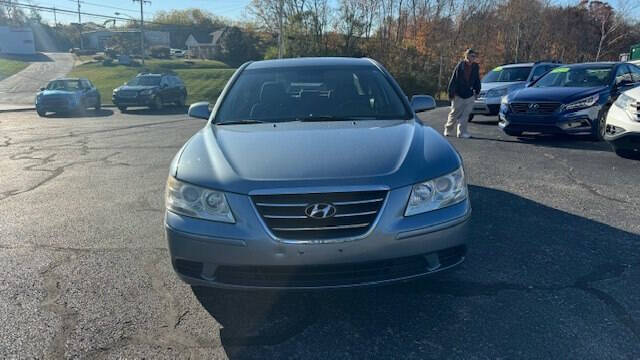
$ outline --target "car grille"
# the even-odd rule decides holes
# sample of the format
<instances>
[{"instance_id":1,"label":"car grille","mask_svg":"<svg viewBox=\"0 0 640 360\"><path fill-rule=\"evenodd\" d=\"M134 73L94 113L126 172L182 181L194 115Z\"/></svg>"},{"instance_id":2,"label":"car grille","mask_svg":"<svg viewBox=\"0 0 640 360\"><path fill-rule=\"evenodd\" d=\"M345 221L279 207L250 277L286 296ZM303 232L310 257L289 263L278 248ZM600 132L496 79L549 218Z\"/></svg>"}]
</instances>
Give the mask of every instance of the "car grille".
<instances>
[{"instance_id":1,"label":"car grille","mask_svg":"<svg viewBox=\"0 0 640 360\"><path fill-rule=\"evenodd\" d=\"M363 284L411 277L450 267L460 262L466 254L466 247L463 245L436 252L440 266L436 268L429 268L429 264L425 255L420 255L377 261L347 264L310 265L300 266L220 266L216 269L215 281L219 283L240 286L277 287L304 287L343 286Z\"/></svg>"},{"instance_id":2,"label":"car grille","mask_svg":"<svg viewBox=\"0 0 640 360\"><path fill-rule=\"evenodd\" d=\"M122 90L117 93L118 95L118 97L127 98L134 98L136 97L138 93L137 91L129 90Z\"/></svg>"},{"instance_id":3,"label":"car grille","mask_svg":"<svg viewBox=\"0 0 640 360\"><path fill-rule=\"evenodd\" d=\"M360 192L326 193L275 195L262 195L252 196L253 201L261 217L274 236L280 239L304 242L358 237L366 234L375 221L387 195L387 191L366 191ZM315 204L332 205L335 209L335 214L331 214L326 218L314 218L307 216L307 209Z\"/></svg>"},{"instance_id":4,"label":"car grille","mask_svg":"<svg viewBox=\"0 0 640 360\"><path fill-rule=\"evenodd\" d=\"M632 107L635 107L636 111L636 120L639 121L640 121L640 101L639 101Z\"/></svg>"},{"instance_id":5,"label":"car grille","mask_svg":"<svg viewBox=\"0 0 640 360\"><path fill-rule=\"evenodd\" d=\"M510 104L511 109L515 113L543 114L547 114L552 113L558 109L562 104L555 102L538 102L540 103L532 102L515 102Z\"/></svg>"},{"instance_id":6,"label":"car grille","mask_svg":"<svg viewBox=\"0 0 640 360\"><path fill-rule=\"evenodd\" d=\"M40 101L41 105L49 107L63 107L68 105L68 98L64 96L45 96L40 99Z\"/></svg>"}]
</instances>

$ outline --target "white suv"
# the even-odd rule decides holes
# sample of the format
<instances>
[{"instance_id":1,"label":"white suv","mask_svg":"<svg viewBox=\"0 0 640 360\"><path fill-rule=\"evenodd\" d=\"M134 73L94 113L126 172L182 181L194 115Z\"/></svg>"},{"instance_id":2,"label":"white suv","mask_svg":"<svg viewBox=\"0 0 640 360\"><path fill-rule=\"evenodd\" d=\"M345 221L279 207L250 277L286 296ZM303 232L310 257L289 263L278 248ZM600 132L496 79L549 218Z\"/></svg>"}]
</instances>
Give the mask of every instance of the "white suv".
<instances>
[{"instance_id":1,"label":"white suv","mask_svg":"<svg viewBox=\"0 0 640 360\"><path fill-rule=\"evenodd\" d=\"M640 87L636 87L621 94L609 110L606 121L606 127L605 140L609 142L617 154L623 157L627 157L640 158Z\"/></svg>"},{"instance_id":2,"label":"white suv","mask_svg":"<svg viewBox=\"0 0 640 360\"><path fill-rule=\"evenodd\" d=\"M481 91L476 99L472 113L469 119L471 121L474 115L498 116L502 97L514 90L524 88L527 84L536 80L551 69L561 65L557 63L547 62L537 62L535 63L524 63L504 65L496 67L484 76L481 81Z\"/></svg>"}]
</instances>

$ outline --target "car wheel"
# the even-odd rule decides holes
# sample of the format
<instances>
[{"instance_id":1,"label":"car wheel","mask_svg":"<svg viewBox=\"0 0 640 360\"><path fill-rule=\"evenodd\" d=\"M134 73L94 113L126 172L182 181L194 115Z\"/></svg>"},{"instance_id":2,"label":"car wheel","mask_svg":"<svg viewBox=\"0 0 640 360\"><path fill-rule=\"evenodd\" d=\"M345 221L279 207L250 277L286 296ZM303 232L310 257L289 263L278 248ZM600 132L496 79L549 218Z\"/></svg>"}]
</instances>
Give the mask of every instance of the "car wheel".
<instances>
[{"instance_id":1,"label":"car wheel","mask_svg":"<svg viewBox=\"0 0 640 360\"><path fill-rule=\"evenodd\" d=\"M504 130L505 133L510 136L521 136L523 132L521 131L508 130Z\"/></svg>"},{"instance_id":2,"label":"car wheel","mask_svg":"<svg viewBox=\"0 0 640 360\"><path fill-rule=\"evenodd\" d=\"M102 99L98 98L96 103L94 107L95 110L98 111L101 109L101 100Z\"/></svg>"},{"instance_id":3,"label":"car wheel","mask_svg":"<svg viewBox=\"0 0 640 360\"><path fill-rule=\"evenodd\" d=\"M38 115L41 117L46 117L47 112L45 110L41 109L36 108L38 109L36 109Z\"/></svg>"},{"instance_id":4,"label":"car wheel","mask_svg":"<svg viewBox=\"0 0 640 360\"><path fill-rule=\"evenodd\" d=\"M127 106L118 106L118 108L122 113L123 111L123 113L127 111Z\"/></svg>"},{"instance_id":5,"label":"car wheel","mask_svg":"<svg viewBox=\"0 0 640 360\"><path fill-rule=\"evenodd\" d=\"M156 96L154 99L152 107L153 110L161 110L163 107L162 98L161 100L160 96Z\"/></svg>"},{"instance_id":6,"label":"car wheel","mask_svg":"<svg viewBox=\"0 0 640 360\"><path fill-rule=\"evenodd\" d=\"M603 141L605 136L606 128L606 118L608 113L609 107L603 109L599 115L597 122L592 126L592 132L590 136L591 140L596 141Z\"/></svg>"}]
</instances>

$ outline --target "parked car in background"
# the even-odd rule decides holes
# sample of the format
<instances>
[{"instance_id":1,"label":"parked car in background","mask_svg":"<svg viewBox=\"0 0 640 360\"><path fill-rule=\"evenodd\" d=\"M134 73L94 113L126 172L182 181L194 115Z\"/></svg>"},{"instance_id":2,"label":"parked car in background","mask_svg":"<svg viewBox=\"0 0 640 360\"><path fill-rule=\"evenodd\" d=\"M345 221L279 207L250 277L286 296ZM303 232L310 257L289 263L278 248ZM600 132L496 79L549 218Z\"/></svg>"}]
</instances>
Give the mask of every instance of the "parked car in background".
<instances>
[{"instance_id":1,"label":"parked car in background","mask_svg":"<svg viewBox=\"0 0 640 360\"><path fill-rule=\"evenodd\" d=\"M193 104L188 112L192 116L209 120L205 127L188 140L172 161L166 192L165 228L172 264L179 277L189 284L233 288L326 288L370 285L415 278L452 267L462 262L466 255L467 225L471 211L462 159L450 143L437 131L421 122L415 113L435 108L435 100L429 96L414 96L410 103L391 75L378 63L370 59L338 58L301 58L261 61L245 64L236 71L211 112L208 103Z\"/></svg>"},{"instance_id":2,"label":"parked car in background","mask_svg":"<svg viewBox=\"0 0 640 360\"><path fill-rule=\"evenodd\" d=\"M611 106L622 92L640 85L640 68L628 63L600 62L569 65L557 67L524 89L515 91L504 97L501 105L499 126L507 135L518 136L524 132L577 134L588 135L595 140L604 139L606 117Z\"/></svg>"},{"instance_id":3,"label":"parked car in background","mask_svg":"<svg viewBox=\"0 0 640 360\"><path fill-rule=\"evenodd\" d=\"M609 142L617 154L624 157L629 157L640 158L640 86L621 94L610 109L607 116L606 125L605 140ZM640 82L640 74L637 74L638 80Z\"/></svg>"},{"instance_id":4,"label":"parked car in background","mask_svg":"<svg viewBox=\"0 0 640 360\"><path fill-rule=\"evenodd\" d=\"M561 64L550 62L541 62L512 64L498 66L486 74L481 81L481 91L474 104L473 110L469 120L471 121L475 115L497 116L499 112L502 97L515 90L523 88L529 83L536 80L550 70L559 66Z\"/></svg>"},{"instance_id":5,"label":"parked car in background","mask_svg":"<svg viewBox=\"0 0 640 360\"><path fill-rule=\"evenodd\" d=\"M141 106L146 106L156 110L160 109L164 106L170 104L178 106L184 106L187 98L187 91L185 86L181 79L176 75L172 74L146 73L141 73L123 86L114 89L112 97L113 103L122 111L126 111L128 107Z\"/></svg>"},{"instance_id":6,"label":"parked car in background","mask_svg":"<svg viewBox=\"0 0 640 360\"><path fill-rule=\"evenodd\" d=\"M170 55L179 58L181 58L185 57L185 50L179 49L171 49L170 51Z\"/></svg>"},{"instance_id":7,"label":"parked car in background","mask_svg":"<svg viewBox=\"0 0 640 360\"><path fill-rule=\"evenodd\" d=\"M77 113L83 113L87 108L91 107L98 111L101 107L101 100L99 92L91 82L85 78L64 78L51 81L36 94L35 104L36 110L39 116L43 117L49 112L69 114Z\"/></svg>"}]
</instances>

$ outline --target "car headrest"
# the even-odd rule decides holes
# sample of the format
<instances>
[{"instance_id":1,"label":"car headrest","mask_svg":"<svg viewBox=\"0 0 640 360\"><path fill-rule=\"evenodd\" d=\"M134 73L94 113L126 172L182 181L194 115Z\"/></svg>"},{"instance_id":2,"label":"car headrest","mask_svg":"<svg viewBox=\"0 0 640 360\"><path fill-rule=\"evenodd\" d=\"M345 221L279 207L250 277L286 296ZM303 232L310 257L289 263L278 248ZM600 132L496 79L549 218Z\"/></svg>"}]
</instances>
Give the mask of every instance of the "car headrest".
<instances>
[{"instance_id":1,"label":"car headrest","mask_svg":"<svg viewBox=\"0 0 640 360\"><path fill-rule=\"evenodd\" d=\"M285 98L287 96L285 87L283 83L279 82L266 82L261 86L260 99L260 103L267 103L276 104L282 102Z\"/></svg>"}]
</instances>

